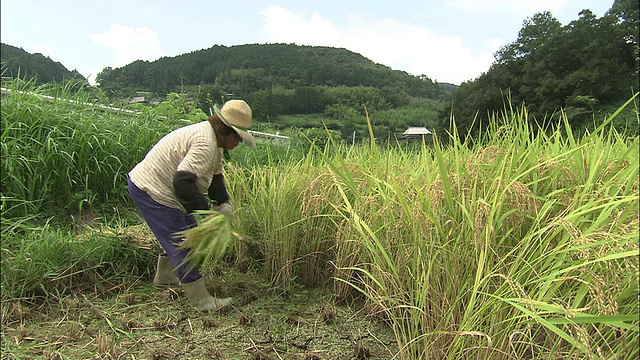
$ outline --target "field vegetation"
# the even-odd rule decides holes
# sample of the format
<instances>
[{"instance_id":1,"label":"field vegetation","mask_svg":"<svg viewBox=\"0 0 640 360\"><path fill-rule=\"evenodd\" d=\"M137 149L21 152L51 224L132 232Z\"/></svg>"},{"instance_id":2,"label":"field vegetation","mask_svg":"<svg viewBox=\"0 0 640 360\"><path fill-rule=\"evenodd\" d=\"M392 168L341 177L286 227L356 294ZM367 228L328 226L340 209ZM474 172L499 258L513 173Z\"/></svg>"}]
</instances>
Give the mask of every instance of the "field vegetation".
<instances>
[{"instance_id":1,"label":"field vegetation","mask_svg":"<svg viewBox=\"0 0 640 360\"><path fill-rule=\"evenodd\" d=\"M203 111L182 106L179 98L171 98L156 108L138 109L138 113L116 112L41 96L100 103L94 95L60 86L14 80L7 84L12 93L2 95L2 354L9 359L147 358L292 359L638 359L638 289L639 135L620 133L610 125L625 107L640 121L636 94L591 131L574 135L566 114L553 126L543 130L531 125L526 108L505 106L478 134L436 133L431 144L376 143L371 117L363 115L370 139L354 145L328 136L319 140L294 131L289 146L261 143L255 150L243 146L233 151L224 168L237 218L235 227L245 240L235 242L220 263L207 265L205 275L213 292L239 299L231 312L203 315L189 308L180 289L151 287L158 246L134 210L126 193L126 174L166 132L204 118Z\"/></svg>"}]
</instances>

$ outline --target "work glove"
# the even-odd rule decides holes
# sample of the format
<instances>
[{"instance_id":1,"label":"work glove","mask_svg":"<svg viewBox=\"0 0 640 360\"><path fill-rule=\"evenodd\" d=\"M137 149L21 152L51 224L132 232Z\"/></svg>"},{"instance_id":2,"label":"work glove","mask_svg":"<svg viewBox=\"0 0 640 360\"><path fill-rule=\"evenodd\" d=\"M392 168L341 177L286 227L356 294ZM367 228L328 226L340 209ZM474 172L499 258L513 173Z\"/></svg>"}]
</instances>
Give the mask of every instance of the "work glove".
<instances>
[{"instance_id":1,"label":"work glove","mask_svg":"<svg viewBox=\"0 0 640 360\"><path fill-rule=\"evenodd\" d=\"M235 216L233 210L231 206L228 202L226 202L214 207L214 211L215 210L223 214L228 217L231 221L235 221Z\"/></svg>"}]
</instances>

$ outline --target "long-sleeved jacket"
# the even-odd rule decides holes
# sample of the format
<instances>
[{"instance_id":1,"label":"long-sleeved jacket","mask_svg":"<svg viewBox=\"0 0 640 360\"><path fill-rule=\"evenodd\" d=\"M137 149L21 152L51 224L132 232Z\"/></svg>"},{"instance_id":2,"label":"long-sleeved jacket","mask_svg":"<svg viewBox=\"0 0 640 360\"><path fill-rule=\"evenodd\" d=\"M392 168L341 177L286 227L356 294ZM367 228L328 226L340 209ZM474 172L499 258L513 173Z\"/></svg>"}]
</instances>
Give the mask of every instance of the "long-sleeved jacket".
<instances>
[{"instance_id":1,"label":"long-sleeved jacket","mask_svg":"<svg viewBox=\"0 0 640 360\"><path fill-rule=\"evenodd\" d=\"M199 209L209 209L209 202L206 196L220 204L229 200L222 172L222 149L218 147L214 130L208 120L177 129L163 137L148 153L145 158L130 171L129 175L133 183L160 204L187 212Z\"/></svg>"}]
</instances>

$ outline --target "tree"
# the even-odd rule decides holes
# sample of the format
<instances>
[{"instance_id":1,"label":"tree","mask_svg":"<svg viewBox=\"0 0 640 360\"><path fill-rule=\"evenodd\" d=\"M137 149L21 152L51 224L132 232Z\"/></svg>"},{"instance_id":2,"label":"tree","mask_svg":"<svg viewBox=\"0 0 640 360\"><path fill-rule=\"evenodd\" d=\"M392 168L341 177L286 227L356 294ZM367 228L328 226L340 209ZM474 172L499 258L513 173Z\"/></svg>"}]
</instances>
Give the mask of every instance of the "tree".
<instances>
[{"instance_id":1,"label":"tree","mask_svg":"<svg viewBox=\"0 0 640 360\"><path fill-rule=\"evenodd\" d=\"M540 49L551 43L552 39L561 31L561 23L547 11L545 12L537 13L532 17L525 20L516 41L501 48L496 54L496 59L498 63L505 63L522 60L538 54Z\"/></svg>"},{"instance_id":2,"label":"tree","mask_svg":"<svg viewBox=\"0 0 640 360\"><path fill-rule=\"evenodd\" d=\"M639 55L640 49L639 43L640 37L640 8L638 0L615 0L613 5L606 15L614 18L616 23L619 25L624 41L633 52L633 56L634 62L633 66L636 70L636 76L640 68L639 64L640 54Z\"/></svg>"},{"instance_id":3,"label":"tree","mask_svg":"<svg viewBox=\"0 0 640 360\"><path fill-rule=\"evenodd\" d=\"M600 107L626 100L631 94L630 89L638 89L638 70L637 47L633 42L637 25L626 24L630 19L637 18L637 0L633 8L628 1L618 1L608 14L599 19L589 10L580 11L578 19L563 27L549 12L539 13L525 21L516 41L501 48L496 54L496 63L473 82L463 84L453 97L453 113L460 132L474 131L484 124L491 115L504 109L506 99L516 106L525 104L532 120L543 126L555 123L562 108L572 115L569 119L573 127L583 127ZM445 114L441 114L441 119L445 119Z\"/></svg>"}]
</instances>

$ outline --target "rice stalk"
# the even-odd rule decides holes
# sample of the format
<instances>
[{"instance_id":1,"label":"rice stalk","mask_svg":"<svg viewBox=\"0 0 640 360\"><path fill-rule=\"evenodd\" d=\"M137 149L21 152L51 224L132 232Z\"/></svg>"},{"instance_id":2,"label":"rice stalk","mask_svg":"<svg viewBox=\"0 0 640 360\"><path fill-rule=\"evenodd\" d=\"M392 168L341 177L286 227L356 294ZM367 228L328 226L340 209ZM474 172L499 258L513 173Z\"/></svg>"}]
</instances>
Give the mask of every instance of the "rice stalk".
<instances>
[{"instance_id":1,"label":"rice stalk","mask_svg":"<svg viewBox=\"0 0 640 360\"><path fill-rule=\"evenodd\" d=\"M232 222L226 215L214 210L199 210L195 212L200 218L197 225L198 226L176 233L175 236L184 240L179 243L179 247L189 251L183 263L190 268L198 267L200 268L210 265L214 265L222 259L229 247L235 239L243 239L240 235L232 229Z\"/></svg>"}]
</instances>

